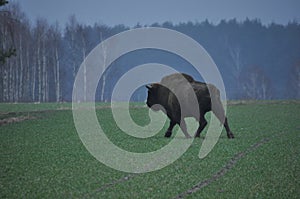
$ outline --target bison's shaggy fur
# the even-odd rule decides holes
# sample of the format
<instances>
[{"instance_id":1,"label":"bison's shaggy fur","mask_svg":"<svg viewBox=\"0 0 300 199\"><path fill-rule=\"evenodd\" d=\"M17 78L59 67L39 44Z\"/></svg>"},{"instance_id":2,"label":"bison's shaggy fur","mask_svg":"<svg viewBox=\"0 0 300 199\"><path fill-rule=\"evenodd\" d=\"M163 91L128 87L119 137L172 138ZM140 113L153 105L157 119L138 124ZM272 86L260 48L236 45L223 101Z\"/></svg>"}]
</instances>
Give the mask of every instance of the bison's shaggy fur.
<instances>
[{"instance_id":1,"label":"bison's shaggy fur","mask_svg":"<svg viewBox=\"0 0 300 199\"><path fill-rule=\"evenodd\" d=\"M235 138L229 127L222 103L221 103L219 90L213 85L200 82L196 81L190 76L186 74L176 73L163 78L160 83L156 83L146 86L148 89L147 106L152 109L157 111L162 110L166 113L170 120L170 124L166 133L165 132L165 137L171 137L173 127L177 124L180 125L181 128L186 137L189 137L184 120L185 117L195 117L199 122L199 126L195 134L195 137L200 137L200 134L207 124L207 122L204 116L207 112L212 111L221 122L224 126L227 132L228 138ZM194 105L191 101L192 96L196 96L199 107L199 111L195 111ZM162 105L163 109L157 109L156 104ZM178 96L180 99L179 101Z\"/></svg>"}]
</instances>

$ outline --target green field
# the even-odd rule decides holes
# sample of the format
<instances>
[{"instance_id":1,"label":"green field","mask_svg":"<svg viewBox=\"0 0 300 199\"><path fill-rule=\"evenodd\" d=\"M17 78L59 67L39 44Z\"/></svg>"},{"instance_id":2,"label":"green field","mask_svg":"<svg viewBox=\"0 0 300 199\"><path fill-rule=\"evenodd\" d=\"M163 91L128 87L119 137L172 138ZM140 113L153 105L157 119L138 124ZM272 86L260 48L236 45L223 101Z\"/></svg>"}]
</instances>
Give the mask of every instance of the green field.
<instances>
[{"instance_id":1,"label":"green field","mask_svg":"<svg viewBox=\"0 0 300 199\"><path fill-rule=\"evenodd\" d=\"M199 149L206 133L204 131L200 139L196 139L184 155L172 164L160 170L148 173L138 174L130 174L114 170L104 165L91 156L81 142L74 126L71 108L71 104L0 104L0 121L11 118L26 118L22 121L1 124L0 129L0 198L177 198L181 197L188 198L299 198L300 194L300 101L270 101L272 102L233 103L228 108L229 123L235 136L233 140L228 140L224 129L217 144L209 155L202 160L198 158ZM163 137L165 128L159 133L149 139L140 139L131 137L121 131L113 121L111 110L104 104L97 104L97 116L107 135L113 143L126 150L138 152L147 152L156 150L167 144L170 140ZM138 104L131 111L131 115L137 123L143 125L149 123L148 109Z\"/></svg>"}]
</instances>

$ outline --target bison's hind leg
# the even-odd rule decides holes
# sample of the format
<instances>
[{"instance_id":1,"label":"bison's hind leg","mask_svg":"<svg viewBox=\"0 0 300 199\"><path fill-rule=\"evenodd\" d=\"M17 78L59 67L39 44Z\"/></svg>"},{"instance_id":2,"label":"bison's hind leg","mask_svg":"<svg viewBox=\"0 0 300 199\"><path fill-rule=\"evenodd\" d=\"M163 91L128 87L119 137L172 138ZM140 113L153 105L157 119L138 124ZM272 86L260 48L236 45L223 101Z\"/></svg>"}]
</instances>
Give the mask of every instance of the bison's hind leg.
<instances>
[{"instance_id":1,"label":"bison's hind leg","mask_svg":"<svg viewBox=\"0 0 300 199\"><path fill-rule=\"evenodd\" d=\"M182 121L179 123L180 122L176 122L172 120L171 120L168 128L165 134L165 137L169 138L170 136L171 138L172 132L172 131L175 125L178 124L179 124L179 125L186 138L190 138L192 137L188 134L186 124L183 118Z\"/></svg>"},{"instance_id":2,"label":"bison's hind leg","mask_svg":"<svg viewBox=\"0 0 300 199\"><path fill-rule=\"evenodd\" d=\"M227 117L225 116L225 112L221 102L218 98L218 100L214 100L214 103L212 105L212 111L223 125L224 125L225 128L227 133L227 137L230 139L234 138L234 136L230 129L230 128L228 124Z\"/></svg>"},{"instance_id":3,"label":"bison's hind leg","mask_svg":"<svg viewBox=\"0 0 300 199\"><path fill-rule=\"evenodd\" d=\"M187 130L187 127L184 119L182 118L181 120L180 127L186 138L190 138L192 137L188 134Z\"/></svg>"},{"instance_id":4,"label":"bison's hind leg","mask_svg":"<svg viewBox=\"0 0 300 199\"><path fill-rule=\"evenodd\" d=\"M201 114L200 117L199 126L195 134L195 137L200 137L200 134L207 124L207 120L205 119L204 114Z\"/></svg>"},{"instance_id":5,"label":"bison's hind leg","mask_svg":"<svg viewBox=\"0 0 300 199\"><path fill-rule=\"evenodd\" d=\"M171 120L168 128L165 134L165 137L169 138L170 136L171 138L172 132L172 131L174 127L176 124L176 122L172 120Z\"/></svg>"},{"instance_id":6,"label":"bison's hind leg","mask_svg":"<svg viewBox=\"0 0 300 199\"><path fill-rule=\"evenodd\" d=\"M234 138L234 136L232 132L229 127L227 119L227 117L225 117L224 127L225 127L227 133L227 137L230 139Z\"/></svg>"}]
</instances>

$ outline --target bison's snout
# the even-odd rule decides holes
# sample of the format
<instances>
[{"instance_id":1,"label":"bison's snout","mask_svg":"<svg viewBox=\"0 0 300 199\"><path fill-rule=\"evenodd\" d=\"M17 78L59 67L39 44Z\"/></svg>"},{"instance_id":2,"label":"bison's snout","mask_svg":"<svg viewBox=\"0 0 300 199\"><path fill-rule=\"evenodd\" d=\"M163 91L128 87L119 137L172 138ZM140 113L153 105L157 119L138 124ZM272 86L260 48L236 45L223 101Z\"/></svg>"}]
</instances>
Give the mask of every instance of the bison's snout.
<instances>
[{"instance_id":1,"label":"bison's snout","mask_svg":"<svg viewBox=\"0 0 300 199\"><path fill-rule=\"evenodd\" d=\"M152 109L150 110L157 111L162 110L163 109L161 105L159 104L155 104L150 107Z\"/></svg>"}]
</instances>

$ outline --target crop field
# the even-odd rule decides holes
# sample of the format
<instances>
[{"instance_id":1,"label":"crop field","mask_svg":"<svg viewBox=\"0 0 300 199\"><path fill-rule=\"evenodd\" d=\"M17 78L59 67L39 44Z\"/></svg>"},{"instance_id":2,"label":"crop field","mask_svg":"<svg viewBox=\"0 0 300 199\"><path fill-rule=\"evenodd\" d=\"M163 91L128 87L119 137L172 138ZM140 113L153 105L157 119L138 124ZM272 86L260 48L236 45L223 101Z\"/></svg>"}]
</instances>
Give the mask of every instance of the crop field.
<instances>
[{"instance_id":1,"label":"crop field","mask_svg":"<svg viewBox=\"0 0 300 199\"><path fill-rule=\"evenodd\" d=\"M195 139L190 147L180 158L170 165L160 170L147 173L134 174L118 171L106 166L97 160L86 150L79 137L75 128L72 115L71 104L0 104L0 198L300 198L300 101L270 101L245 103L233 102L226 108L230 126L235 136L233 140L228 140L224 129L218 142L211 152L203 159L199 159L198 154L206 133L207 127L202 133L200 138ZM142 139L131 137L120 130L113 120L112 114L108 104L97 104L97 116L108 138L116 145L126 150L143 153L157 150L169 143L171 139L163 138L167 125L158 134L146 139ZM137 124L144 125L149 122L148 109L141 104L135 104L135 108L130 111L132 118Z\"/></svg>"}]
</instances>

